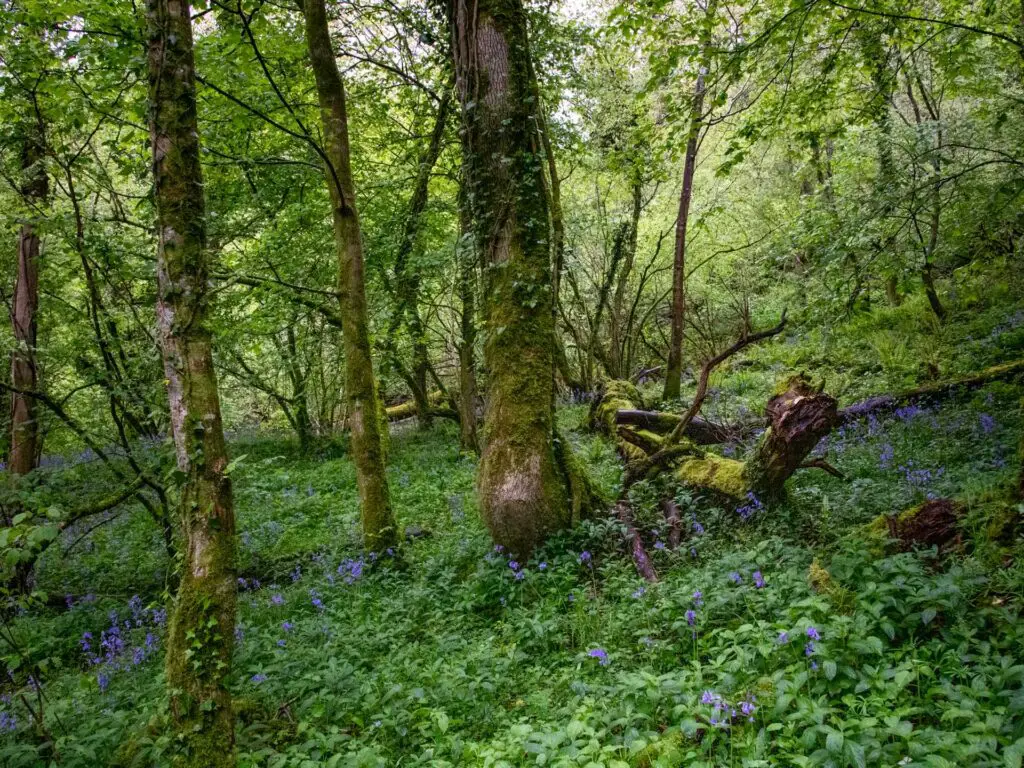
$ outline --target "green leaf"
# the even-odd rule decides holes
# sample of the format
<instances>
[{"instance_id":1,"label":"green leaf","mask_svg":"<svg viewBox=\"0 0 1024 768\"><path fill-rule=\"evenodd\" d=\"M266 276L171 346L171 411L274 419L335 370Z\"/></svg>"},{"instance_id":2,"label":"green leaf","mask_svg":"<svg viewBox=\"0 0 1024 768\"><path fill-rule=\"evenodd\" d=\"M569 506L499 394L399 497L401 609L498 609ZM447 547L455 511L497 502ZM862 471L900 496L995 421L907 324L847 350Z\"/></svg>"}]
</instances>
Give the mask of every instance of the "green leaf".
<instances>
[{"instance_id":1,"label":"green leaf","mask_svg":"<svg viewBox=\"0 0 1024 768\"><path fill-rule=\"evenodd\" d=\"M860 743L847 741L846 744L846 751L850 760L856 768L866 768L866 760L864 748Z\"/></svg>"},{"instance_id":2,"label":"green leaf","mask_svg":"<svg viewBox=\"0 0 1024 768\"><path fill-rule=\"evenodd\" d=\"M831 660L828 660L823 663L823 667L825 675L828 680L831 680L835 678L837 671L837 666L835 662Z\"/></svg>"}]
</instances>

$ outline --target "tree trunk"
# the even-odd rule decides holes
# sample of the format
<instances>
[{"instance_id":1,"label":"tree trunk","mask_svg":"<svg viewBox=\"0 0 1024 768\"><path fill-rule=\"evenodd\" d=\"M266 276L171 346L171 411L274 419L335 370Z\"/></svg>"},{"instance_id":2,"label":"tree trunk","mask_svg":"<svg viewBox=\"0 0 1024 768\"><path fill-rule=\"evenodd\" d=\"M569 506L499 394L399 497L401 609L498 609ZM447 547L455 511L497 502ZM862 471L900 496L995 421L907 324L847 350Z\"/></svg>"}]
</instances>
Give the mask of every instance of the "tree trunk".
<instances>
[{"instance_id":1,"label":"tree trunk","mask_svg":"<svg viewBox=\"0 0 1024 768\"><path fill-rule=\"evenodd\" d=\"M461 303L460 322L460 340L458 345L460 394L459 399L460 433L460 445L462 449L476 453L480 452L477 421L477 404L478 396L475 355L476 335L476 272L477 258L468 199L465 190L466 182L463 178L459 193L460 237L457 248L458 290Z\"/></svg>"},{"instance_id":2,"label":"tree trunk","mask_svg":"<svg viewBox=\"0 0 1024 768\"><path fill-rule=\"evenodd\" d=\"M308 370L303 370L299 355L298 346L294 326L297 321L297 317L293 315L293 320L286 330L286 364L291 386L291 401L293 405L293 423L299 443L301 453L308 454L313 446L313 433L310 415L307 382L309 377Z\"/></svg>"},{"instance_id":3,"label":"tree trunk","mask_svg":"<svg viewBox=\"0 0 1024 768\"><path fill-rule=\"evenodd\" d=\"M625 298L630 276L633 269L637 247L639 222L642 211L642 193L643 187L639 172L635 170L632 188L632 207L628 233L624 244L623 261L619 274L609 314L609 347L608 360L610 368L608 375L613 378L624 378L629 375L631 362L627 354L627 326L625 314Z\"/></svg>"},{"instance_id":4,"label":"tree trunk","mask_svg":"<svg viewBox=\"0 0 1024 768\"><path fill-rule=\"evenodd\" d=\"M554 440L554 354L555 342L548 195L545 189L537 86L530 55L525 12L521 0L454 0L451 17L458 92L462 104L464 164L477 247L484 269L485 283L482 311L485 332L484 359L488 380L485 408L485 438L478 479L482 515L495 541L518 556L525 557L550 533L571 524L573 512L568 499L571 482L563 457L556 456Z\"/></svg>"},{"instance_id":5,"label":"tree trunk","mask_svg":"<svg viewBox=\"0 0 1024 768\"><path fill-rule=\"evenodd\" d=\"M397 329L395 320L403 324L412 343L413 359L411 374L412 394L417 407L417 416L422 427L429 426L431 419L427 387L429 364L426 329L419 311L419 286L421 278L419 271L410 267L409 261L414 252L421 227L422 216L427 204L429 185L433 169L440 155L451 106L451 92L446 91L440 102L430 140L420 159L416 181L411 195L394 266L396 311L389 332L393 334Z\"/></svg>"},{"instance_id":6,"label":"tree trunk","mask_svg":"<svg viewBox=\"0 0 1024 768\"><path fill-rule=\"evenodd\" d=\"M227 686L234 640L236 605L236 585L234 569L234 520L230 482L225 472L228 461L222 426L210 334L206 327L208 271L204 203L195 94L193 47L189 3L151 0L147 9L149 40L150 119L158 241L157 266L157 318L178 468L183 478L180 502L181 525L185 541L180 583L167 639L167 679L176 750L174 765L226 768L235 764L232 702Z\"/></svg>"},{"instance_id":7,"label":"tree trunk","mask_svg":"<svg viewBox=\"0 0 1024 768\"><path fill-rule=\"evenodd\" d=\"M35 120L25 126L22 138L22 160L23 182L21 191L26 207L26 217L19 232L17 274L10 314L15 345L11 363L11 384L24 392L34 392L38 386L38 371L36 361L38 290L38 264L40 253L40 238L35 222L48 196L48 181L44 167L45 145L44 129L41 121ZM30 394L13 393L11 397L11 445L8 465L13 475L25 475L37 466L38 440L37 406Z\"/></svg>"},{"instance_id":8,"label":"tree trunk","mask_svg":"<svg viewBox=\"0 0 1024 768\"><path fill-rule=\"evenodd\" d=\"M355 190L351 171L345 93L330 39L324 0L305 0L305 34L319 99L324 136L324 158L333 212L333 221L338 262L340 307L346 370L346 393L348 401L352 451L359 488L364 544L371 551L381 551L397 542L397 532L386 475L383 412L373 371L364 280L364 268L360 227L355 201Z\"/></svg>"},{"instance_id":9,"label":"tree trunk","mask_svg":"<svg viewBox=\"0 0 1024 768\"><path fill-rule=\"evenodd\" d=\"M666 400L679 398L682 370L682 352L686 304L685 291L686 241L687 229L700 134L704 124L705 74L710 63L711 32L717 10L716 0L709 0L705 15L705 27L702 35L699 71L696 79L690 114L690 124L685 156L683 180L676 223L675 244L673 267L671 328L664 391L663 395Z\"/></svg>"}]
</instances>

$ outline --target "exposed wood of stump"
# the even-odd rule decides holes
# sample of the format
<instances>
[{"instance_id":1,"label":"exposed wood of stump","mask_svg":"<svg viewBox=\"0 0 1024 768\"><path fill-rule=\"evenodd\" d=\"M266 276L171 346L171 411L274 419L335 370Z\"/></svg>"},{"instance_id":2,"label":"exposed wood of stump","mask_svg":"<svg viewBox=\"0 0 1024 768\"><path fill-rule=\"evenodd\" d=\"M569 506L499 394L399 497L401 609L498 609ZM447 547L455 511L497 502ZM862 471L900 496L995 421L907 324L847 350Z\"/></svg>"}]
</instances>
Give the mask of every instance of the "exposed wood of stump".
<instances>
[{"instance_id":1,"label":"exposed wood of stump","mask_svg":"<svg viewBox=\"0 0 1024 768\"><path fill-rule=\"evenodd\" d=\"M803 377L795 377L789 381L785 390L771 399L766 407L769 425L749 460L742 462L710 454L684 461L675 474L683 484L699 489L708 489L736 499L742 499L751 491L762 500L772 500L782 495L785 482L804 462L817 443L838 423L837 406L834 398L814 387Z\"/></svg>"}]
</instances>

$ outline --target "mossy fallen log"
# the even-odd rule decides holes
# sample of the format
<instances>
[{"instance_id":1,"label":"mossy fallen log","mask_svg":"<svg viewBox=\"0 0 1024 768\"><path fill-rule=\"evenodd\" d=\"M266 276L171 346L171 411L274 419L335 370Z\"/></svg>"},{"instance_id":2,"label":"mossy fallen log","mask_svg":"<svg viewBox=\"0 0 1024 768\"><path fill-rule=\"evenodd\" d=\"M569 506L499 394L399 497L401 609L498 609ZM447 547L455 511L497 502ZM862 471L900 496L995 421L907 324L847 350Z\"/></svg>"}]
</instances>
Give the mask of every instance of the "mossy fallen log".
<instances>
[{"instance_id":1,"label":"mossy fallen log","mask_svg":"<svg viewBox=\"0 0 1024 768\"><path fill-rule=\"evenodd\" d=\"M752 493L761 503L782 497L785 483L804 462L821 438L828 434L837 423L836 400L803 378L799 376L790 379L780 393L770 399L766 408L769 424L749 459L741 461L710 454L681 461L675 476L683 484L696 489L707 489L740 501Z\"/></svg>"}]
</instances>

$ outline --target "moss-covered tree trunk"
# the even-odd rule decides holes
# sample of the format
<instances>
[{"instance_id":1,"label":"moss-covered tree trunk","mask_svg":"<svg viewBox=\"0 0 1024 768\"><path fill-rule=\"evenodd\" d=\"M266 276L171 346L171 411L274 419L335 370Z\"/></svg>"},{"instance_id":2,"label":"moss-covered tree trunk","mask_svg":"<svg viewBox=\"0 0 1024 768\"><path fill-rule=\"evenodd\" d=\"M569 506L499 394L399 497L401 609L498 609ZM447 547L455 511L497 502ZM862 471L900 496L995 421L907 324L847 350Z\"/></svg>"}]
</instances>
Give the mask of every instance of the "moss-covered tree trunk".
<instances>
[{"instance_id":1,"label":"moss-covered tree trunk","mask_svg":"<svg viewBox=\"0 0 1024 768\"><path fill-rule=\"evenodd\" d=\"M451 16L458 93L462 105L464 165L477 249L485 273L482 313L485 336L484 361L487 377L483 452L478 479L482 513L495 541L519 555L528 554L551 532L569 524L572 516L567 475L556 454L554 439L554 354L555 346L548 196L545 186L536 82L531 59L525 14L521 0L454 0Z\"/></svg>"},{"instance_id":2,"label":"moss-covered tree trunk","mask_svg":"<svg viewBox=\"0 0 1024 768\"><path fill-rule=\"evenodd\" d=\"M324 0L305 0L304 7L306 41L319 99L324 139L325 170L333 211L333 222L338 263L340 308L346 371L346 384L352 452L359 490L364 544L370 551L380 551L397 542L397 532L386 475L385 424L382 418L383 409L373 371L366 299L362 242L351 167L345 93L330 38Z\"/></svg>"},{"instance_id":3,"label":"moss-covered tree trunk","mask_svg":"<svg viewBox=\"0 0 1024 768\"><path fill-rule=\"evenodd\" d=\"M26 210L18 239L17 274L10 309L11 324L15 344L11 360L11 385L17 390L11 394L11 442L8 466L13 475L25 475L37 466L39 445L36 403L32 396L26 393L35 391L38 385L38 371L36 361L38 294L38 277L40 250L40 239L36 221L48 196L48 181L44 166L45 148L44 128L40 120L32 119L23 125L21 138L23 178L21 192Z\"/></svg>"},{"instance_id":4,"label":"moss-covered tree trunk","mask_svg":"<svg viewBox=\"0 0 1024 768\"><path fill-rule=\"evenodd\" d=\"M232 702L226 683L233 649L236 608L236 583L234 569L234 520L230 482L225 472L228 463L209 333L206 322L209 274L196 102L190 4L171 0L150 0L147 7L150 119L157 226L157 322L166 378L178 469L181 473L180 512L184 539L182 571L167 639L167 676L174 741L174 765L200 768L229 767L235 764Z\"/></svg>"}]
</instances>

